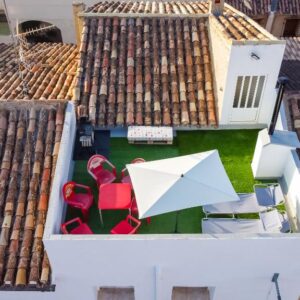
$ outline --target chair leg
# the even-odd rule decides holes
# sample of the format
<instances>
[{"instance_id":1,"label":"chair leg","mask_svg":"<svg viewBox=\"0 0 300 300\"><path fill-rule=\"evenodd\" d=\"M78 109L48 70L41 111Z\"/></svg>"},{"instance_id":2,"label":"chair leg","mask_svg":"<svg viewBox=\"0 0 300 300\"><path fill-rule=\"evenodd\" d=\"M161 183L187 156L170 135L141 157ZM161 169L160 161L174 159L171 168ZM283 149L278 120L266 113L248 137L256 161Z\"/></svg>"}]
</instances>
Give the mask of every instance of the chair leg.
<instances>
[{"instance_id":1,"label":"chair leg","mask_svg":"<svg viewBox=\"0 0 300 300\"><path fill-rule=\"evenodd\" d=\"M88 210L86 210L82 209L81 212L82 210L83 219L86 223L88 220Z\"/></svg>"},{"instance_id":2,"label":"chair leg","mask_svg":"<svg viewBox=\"0 0 300 300\"><path fill-rule=\"evenodd\" d=\"M103 226L104 225L103 220L101 209L99 209L99 213L101 226Z\"/></svg>"}]
</instances>

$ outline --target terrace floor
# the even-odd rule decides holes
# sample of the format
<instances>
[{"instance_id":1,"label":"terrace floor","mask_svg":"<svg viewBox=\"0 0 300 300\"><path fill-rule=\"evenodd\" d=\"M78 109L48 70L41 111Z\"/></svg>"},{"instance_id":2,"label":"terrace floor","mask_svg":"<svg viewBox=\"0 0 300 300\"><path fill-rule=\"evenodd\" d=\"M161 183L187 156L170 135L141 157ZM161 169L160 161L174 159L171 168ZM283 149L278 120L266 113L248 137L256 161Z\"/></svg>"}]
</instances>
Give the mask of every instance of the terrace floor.
<instances>
[{"instance_id":1,"label":"terrace floor","mask_svg":"<svg viewBox=\"0 0 300 300\"><path fill-rule=\"evenodd\" d=\"M186 132L182 131L178 132L173 145L169 146L165 145L136 145L128 144L127 139L123 138L113 138L110 140L111 148L110 160L117 168L119 174L121 169L134 158L141 157L148 161L152 160L161 159L205 151L215 149L219 151L223 163L236 192L253 192L253 183L258 183L253 178L250 164L252 159L258 132L257 130L228 130L224 131L190 131ZM188 233L201 233L201 219L205 216L201 207L197 207L176 212L156 216L151 218L151 223L149 224L144 220L142 225L139 230L139 234ZM94 233L101 234L106 234L121 220L126 217L127 211L103 211L104 227L101 227L97 206L98 192L95 182L87 172L86 168L87 162L78 160L75 164L73 179L75 181L90 186L93 190L95 202L90 211L88 223ZM79 210L68 208L66 220L82 215Z\"/></svg>"}]
</instances>

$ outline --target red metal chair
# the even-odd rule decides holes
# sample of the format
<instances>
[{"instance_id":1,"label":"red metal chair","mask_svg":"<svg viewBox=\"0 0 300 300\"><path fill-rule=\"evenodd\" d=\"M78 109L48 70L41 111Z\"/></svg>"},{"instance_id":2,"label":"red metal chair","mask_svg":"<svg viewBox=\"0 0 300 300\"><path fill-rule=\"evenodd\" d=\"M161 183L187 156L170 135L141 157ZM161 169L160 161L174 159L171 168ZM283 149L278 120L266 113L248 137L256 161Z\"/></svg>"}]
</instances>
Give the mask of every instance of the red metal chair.
<instances>
[{"instance_id":1,"label":"red metal chair","mask_svg":"<svg viewBox=\"0 0 300 300\"><path fill-rule=\"evenodd\" d=\"M92 230L90 228L87 224L82 222L80 218L79 219L78 217L68 221L61 225L61 230L63 234L93 234ZM72 224L76 224L77 222L77 227L74 228L69 231L68 231L67 227Z\"/></svg>"},{"instance_id":2,"label":"red metal chair","mask_svg":"<svg viewBox=\"0 0 300 300\"><path fill-rule=\"evenodd\" d=\"M88 162L87 166L87 170L90 175L96 180L98 186L102 184L109 183L111 183L115 181L117 176L116 169L114 165L102 155L96 154L91 157ZM105 165L109 166L111 170L104 168Z\"/></svg>"},{"instance_id":3,"label":"red metal chair","mask_svg":"<svg viewBox=\"0 0 300 300\"><path fill-rule=\"evenodd\" d=\"M127 215L126 219L117 224L110 232L112 234L135 234L140 226L141 225L141 221L138 220L130 215ZM134 226L130 223L135 223L135 226Z\"/></svg>"},{"instance_id":4,"label":"red metal chair","mask_svg":"<svg viewBox=\"0 0 300 300\"><path fill-rule=\"evenodd\" d=\"M63 189L63 196L66 203L71 206L78 209L82 210L83 218L86 222L88 218L88 212L93 202L93 195L90 187L85 185L79 184L72 181L71 181L64 184ZM74 189L78 188L82 189L86 191L86 193L76 193Z\"/></svg>"},{"instance_id":5,"label":"red metal chair","mask_svg":"<svg viewBox=\"0 0 300 300\"><path fill-rule=\"evenodd\" d=\"M121 172L121 182L123 183L127 183L131 184L131 180L129 175L128 174L126 166ZM130 162L132 163L130 164L141 163L145 162L146 161L142 158L136 158Z\"/></svg>"},{"instance_id":6,"label":"red metal chair","mask_svg":"<svg viewBox=\"0 0 300 300\"><path fill-rule=\"evenodd\" d=\"M138 214L139 214L137 205L135 197L132 198L132 199L130 211L132 212L130 213L135 215L138 216ZM151 222L151 218L149 217L147 217L146 220L149 225Z\"/></svg>"}]
</instances>

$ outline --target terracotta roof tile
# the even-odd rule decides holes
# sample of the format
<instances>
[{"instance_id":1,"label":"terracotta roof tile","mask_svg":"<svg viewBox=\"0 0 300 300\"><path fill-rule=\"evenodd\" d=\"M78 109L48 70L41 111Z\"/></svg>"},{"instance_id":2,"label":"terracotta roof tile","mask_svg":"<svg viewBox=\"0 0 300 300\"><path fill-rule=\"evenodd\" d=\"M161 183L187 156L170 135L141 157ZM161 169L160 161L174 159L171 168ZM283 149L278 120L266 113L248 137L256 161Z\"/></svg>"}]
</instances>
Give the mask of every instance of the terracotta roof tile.
<instances>
[{"instance_id":1,"label":"terracotta roof tile","mask_svg":"<svg viewBox=\"0 0 300 300\"><path fill-rule=\"evenodd\" d=\"M1 230L0 237L0 285L11 286L24 286L29 285L37 287L50 283L50 266L43 246L42 239L46 217L51 184L55 169L62 130L62 124L64 116L64 105L51 105L43 106L38 104L28 109L28 103L21 104L3 103L0 106L0 157L1 161L0 176L0 212L3 217L0 221Z\"/></svg>"},{"instance_id":2,"label":"terracotta roof tile","mask_svg":"<svg viewBox=\"0 0 300 300\"><path fill-rule=\"evenodd\" d=\"M208 1L205 0L201 1L196 2L171 1L167 2L145 1L131 1L127 2L119 1L106 1L100 2L88 8L85 12L90 13L122 13L139 14L143 13L150 14L204 14L208 13Z\"/></svg>"},{"instance_id":3,"label":"terracotta roof tile","mask_svg":"<svg viewBox=\"0 0 300 300\"><path fill-rule=\"evenodd\" d=\"M192 2L178 1L166 1L162 2L148 1L131 1L127 2L109 1L100 2L89 8L83 13L87 17L99 17L99 13L106 17L110 14L116 14L113 16L124 17L128 14L129 16L145 17L149 14L156 17L167 15L171 17L181 16L192 17L196 15L199 17L209 14L209 2L205 0ZM269 40L270 38L266 36L244 16L233 10L231 6L225 5L223 15L217 18L219 22L220 26L224 28L224 33L229 35L230 39L241 40Z\"/></svg>"},{"instance_id":4,"label":"terracotta roof tile","mask_svg":"<svg viewBox=\"0 0 300 300\"><path fill-rule=\"evenodd\" d=\"M213 82L206 19L134 18L99 18L85 18L80 49L80 59L74 91L74 98L79 116L88 116L93 123L98 126L159 125L171 125L216 126L217 122L216 118L213 88Z\"/></svg>"},{"instance_id":5,"label":"terracotta roof tile","mask_svg":"<svg viewBox=\"0 0 300 300\"><path fill-rule=\"evenodd\" d=\"M282 63L281 70L280 72L282 76L286 76L290 79L286 87L287 90L300 91L300 37L293 37L291 38L286 38L285 37L286 45L283 62Z\"/></svg>"},{"instance_id":6,"label":"terracotta roof tile","mask_svg":"<svg viewBox=\"0 0 300 300\"><path fill-rule=\"evenodd\" d=\"M286 47L284 55L284 60L295 60L300 61L300 37L290 37L292 38L287 38L283 39L286 41Z\"/></svg>"},{"instance_id":7,"label":"terracotta roof tile","mask_svg":"<svg viewBox=\"0 0 300 300\"><path fill-rule=\"evenodd\" d=\"M28 95L23 95L23 84L19 76L15 49L11 46L0 46L0 99L11 100L21 99L60 100L70 100L72 97L72 87L77 67L78 52L75 45L63 44L55 44L39 43L31 46L25 53L32 64L30 71L24 70L23 74L28 86Z\"/></svg>"},{"instance_id":8,"label":"terracotta roof tile","mask_svg":"<svg viewBox=\"0 0 300 300\"><path fill-rule=\"evenodd\" d=\"M249 16L254 16L265 15L269 13L271 5L272 0L249 0L245 1L237 0L226 0L227 3ZM279 0L278 7L278 11L280 14L295 15L300 15L300 2L297 0Z\"/></svg>"},{"instance_id":9,"label":"terracotta roof tile","mask_svg":"<svg viewBox=\"0 0 300 300\"><path fill-rule=\"evenodd\" d=\"M226 35L228 36L229 35L231 39L238 40L269 40L270 38L268 37L251 24L246 18L235 13L229 12L227 12L222 15L217 17L213 16L219 23L222 27L226 29Z\"/></svg>"}]
</instances>

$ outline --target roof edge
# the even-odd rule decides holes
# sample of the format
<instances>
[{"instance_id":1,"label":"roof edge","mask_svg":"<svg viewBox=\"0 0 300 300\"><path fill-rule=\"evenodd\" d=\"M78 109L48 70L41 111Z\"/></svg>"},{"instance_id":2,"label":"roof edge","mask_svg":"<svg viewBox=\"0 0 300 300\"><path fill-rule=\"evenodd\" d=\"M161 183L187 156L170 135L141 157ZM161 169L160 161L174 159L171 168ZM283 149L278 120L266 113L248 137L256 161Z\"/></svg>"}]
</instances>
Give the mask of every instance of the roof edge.
<instances>
[{"instance_id":1,"label":"roof edge","mask_svg":"<svg viewBox=\"0 0 300 300\"><path fill-rule=\"evenodd\" d=\"M78 14L79 17L84 18L92 18L105 17L109 18L113 17L126 18L206 18L210 16L210 14L209 13L205 14L170 14L150 13L104 13L83 12Z\"/></svg>"},{"instance_id":2,"label":"roof edge","mask_svg":"<svg viewBox=\"0 0 300 300\"><path fill-rule=\"evenodd\" d=\"M264 28L261 26L251 18L242 12L238 10L232 6L227 3L225 3L225 7L231 10L235 13L246 19L247 21L259 31L265 35L267 37L271 39L269 40L278 40L278 39Z\"/></svg>"}]
</instances>

